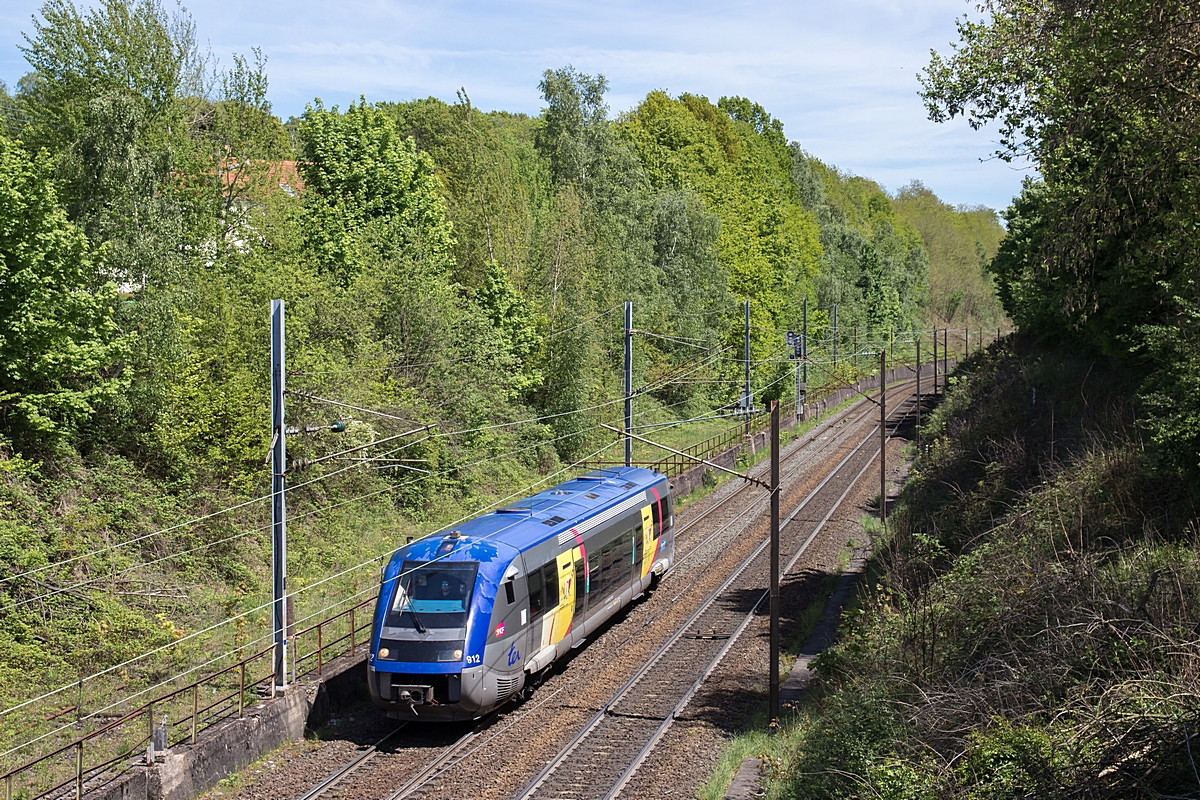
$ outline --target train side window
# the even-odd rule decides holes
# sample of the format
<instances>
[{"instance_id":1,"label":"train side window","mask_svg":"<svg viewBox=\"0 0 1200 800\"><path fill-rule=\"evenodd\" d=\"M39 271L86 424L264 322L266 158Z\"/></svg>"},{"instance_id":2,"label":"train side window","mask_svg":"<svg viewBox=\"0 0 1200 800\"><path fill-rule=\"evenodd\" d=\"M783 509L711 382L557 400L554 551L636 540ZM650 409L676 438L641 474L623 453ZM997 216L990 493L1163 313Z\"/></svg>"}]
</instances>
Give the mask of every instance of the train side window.
<instances>
[{"instance_id":1,"label":"train side window","mask_svg":"<svg viewBox=\"0 0 1200 800\"><path fill-rule=\"evenodd\" d=\"M634 531L630 530L623 534L620 539L619 556L621 568L620 579L623 583L628 583L632 577L633 571L633 565L632 558L634 550Z\"/></svg>"},{"instance_id":2,"label":"train side window","mask_svg":"<svg viewBox=\"0 0 1200 800\"><path fill-rule=\"evenodd\" d=\"M512 606L515 602L515 598L514 583L513 579L504 580L504 585L507 603Z\"/></svg>"},{"instance_id":3,"label":"train side window","mask_svg":"<svg viewBox=\"0 0 1200 800\"><path fill-rule=\"evenodd\" d=\"M644 533L644 527L640 522L633 532L632 539L632 543L633 547L631 561L634 573L641 573L638 565L640 558Z\"/></svg>"},{"instance_id":4,"label":"train side window","mask_svg":"<svg viewBox=\"0 0 1200 800\"><path fill-rule=\"evenodd\" d=\"M586 596L585 591L585 568L583 559L578 559L575 563L575 614L581 614L584 608Z\"/></svg>"},{"instance_id":5,"label":"train side window","mask_svg":"<svg viewBox=\"0 0 1200 800\"><path fill-rule=\"evenodd\" d=\"M602 591L603 583L603 560L602 551L591 551L592 555L589 561L590 570L587 589L588 595Z\"/></svg>"},{"instance_id":6,"label":"train side window","mask_svg":"<svg viewBox=\"0 0 1200 800\"><path fill-rule=\"evenodd\" d=\"M613 568L613 556L614 544L610 543L601 549L601 568L602 578L601 583L606 590L616 579Z\"/></svg>"},{"instance_id":7,"label":"train side window","mask_svg":"<svg viewBox=\"0 0 1200 800\"><path fill-rule=\"evenodd\" d=\"M662 501L651 503L651 508L653 523L653 538L658 538L662 529Z\"/></svg>"},{"instance_id":8,"label":"train side window","mask_svg":"<svg viewBox=\"0 0 1200 800\"><path fill-rule=\"evenodd\" d=\"M556 560L552 560L542 567L543 582L545 594L545 606L547 610L557 607L559 603L559 590L558 569Z\"/></svg>"},{"instance_id":9,"label":"train side window","mask_svg":"<svg viewBox=\"0 0 1200 800\"><path fill-rule=\"evenodd\" d=\"M527 582L529 597L529 607L531 619L544 611L545 603L543 580L543 576L541 570L534 570L527 575Z\"/></svg>"}]
</instances>

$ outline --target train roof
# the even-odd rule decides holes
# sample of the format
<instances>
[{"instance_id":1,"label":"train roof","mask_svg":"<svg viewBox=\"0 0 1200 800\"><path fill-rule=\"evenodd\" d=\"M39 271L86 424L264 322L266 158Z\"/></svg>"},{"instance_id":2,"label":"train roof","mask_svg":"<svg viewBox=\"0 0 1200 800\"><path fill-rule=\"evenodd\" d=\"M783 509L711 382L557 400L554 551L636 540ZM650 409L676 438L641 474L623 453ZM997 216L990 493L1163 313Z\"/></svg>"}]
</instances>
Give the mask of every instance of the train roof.
<instances>
[{"instance_id":1,"label":"train roof","mask_svg":"<svg viewBox=\"0 0 1200 800\"><path fill-rule=\"evenodd\" d=\"M447 560L467 560L492 561L498 558L484 543L507 546L522 552L578 525L582 521L607 511L661 483L666 477L654 471L637 467L620 467L596 471L553 486L541 492L455 526L466 546L454 547L454 556L438 552L451 528L400 548L405 558L416 560L434 559L440 555ZM507 563L511 555L501 558Z\"/></svg>"}]
</instances>

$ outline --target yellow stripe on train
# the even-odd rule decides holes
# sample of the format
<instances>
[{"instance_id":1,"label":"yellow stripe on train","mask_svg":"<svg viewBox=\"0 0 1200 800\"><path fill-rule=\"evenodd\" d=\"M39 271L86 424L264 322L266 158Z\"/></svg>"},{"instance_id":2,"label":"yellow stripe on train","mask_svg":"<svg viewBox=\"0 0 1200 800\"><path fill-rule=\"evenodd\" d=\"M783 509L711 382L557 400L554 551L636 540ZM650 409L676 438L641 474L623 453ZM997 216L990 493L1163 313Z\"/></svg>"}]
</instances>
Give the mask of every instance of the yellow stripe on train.
<instances>
[{"instance_id":1,"label":"yellow stripe on train","mask_svg":"<svg viewBox=\"0 0 1200 800\"><path fill-rule=\"evenodd\" d=\"M647 505L641 509L642 521L641 527L643 542L643 556L640 574L643 578L650 573L656 558L658 550L658 540L654 535L654 528L652 510L651 505Z\"/></svg>"}]
</instances>

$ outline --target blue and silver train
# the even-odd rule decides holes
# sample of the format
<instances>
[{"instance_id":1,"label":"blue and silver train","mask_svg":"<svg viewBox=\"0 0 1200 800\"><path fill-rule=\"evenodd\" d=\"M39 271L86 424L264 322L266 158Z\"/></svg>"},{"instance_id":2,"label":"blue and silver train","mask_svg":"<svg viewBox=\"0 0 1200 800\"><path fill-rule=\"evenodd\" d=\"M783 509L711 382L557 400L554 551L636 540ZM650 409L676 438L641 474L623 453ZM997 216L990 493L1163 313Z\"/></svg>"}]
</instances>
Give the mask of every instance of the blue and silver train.
<instances>
[{"instance_id":1,"label":"blue and silver train","mask_svg":"<svg viewBox=\"0 0 1200 800\"><path fill-rule=\"evenodd\" d=\"M385 568L375 613L367 671L372 701L392 718L445 721L474 719L493 710L533 684L554 661L579 644L621 608L640 597L674 560L673 507L669 484L663 474L627 466L584 475L460 525L455 530L424 538L398 549Z\"/></svg>"}]
</instances>

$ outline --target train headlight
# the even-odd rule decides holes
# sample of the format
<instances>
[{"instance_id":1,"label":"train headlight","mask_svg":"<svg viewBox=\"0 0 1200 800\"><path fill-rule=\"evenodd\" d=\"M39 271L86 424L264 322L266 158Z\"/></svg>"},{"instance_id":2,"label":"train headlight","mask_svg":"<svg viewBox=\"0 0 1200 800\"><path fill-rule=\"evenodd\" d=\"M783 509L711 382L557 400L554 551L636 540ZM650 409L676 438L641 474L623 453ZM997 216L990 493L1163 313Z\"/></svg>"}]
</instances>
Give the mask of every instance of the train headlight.
<instances>
[{"instance_id":1,"label":"train headlight","mask_svg":"<svg viewBox=\"0 0 1200 800\"><path fill-rule=\"evenodd\" d=\"M458 660L462 658L463 653L461 649L454 651L454 659Z\"/></svg>"},{"instance_id":2,"label":"train headlight","mask_svg":"<svg viewBox=\"0 0 1200 800\"><path fill-rule=\"evenodd\" d=\"M386 659L390 656L390 652L388 648L380 648L378 652L378 657Z\"/></svg>"}]
</instances>

